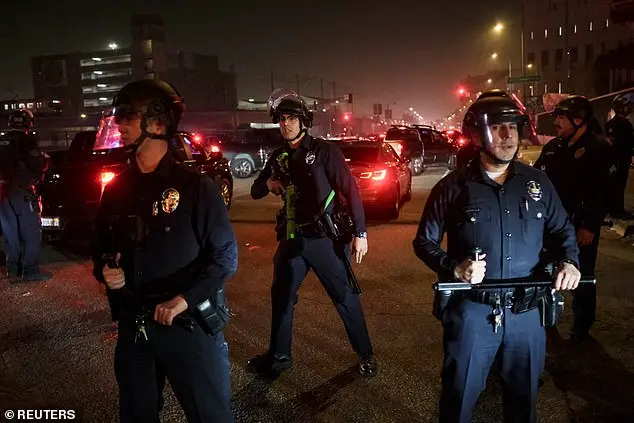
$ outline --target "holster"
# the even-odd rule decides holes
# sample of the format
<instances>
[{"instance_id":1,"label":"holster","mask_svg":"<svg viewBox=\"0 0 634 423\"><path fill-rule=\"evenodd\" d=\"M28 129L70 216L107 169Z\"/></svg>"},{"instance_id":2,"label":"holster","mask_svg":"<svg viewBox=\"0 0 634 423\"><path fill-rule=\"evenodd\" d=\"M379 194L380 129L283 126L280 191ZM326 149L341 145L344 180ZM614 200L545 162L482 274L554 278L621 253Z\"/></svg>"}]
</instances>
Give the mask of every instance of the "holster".
<instances>
[{"instance_id":1,"label":"holster","mask_svg":"<svg viewBox=\"0 0 634 423\"><path fill-rule=\"evenodd\" d=\"M210 335L215 335L223 331L228 325L231 316L231 312L227 304L225 292L223 288L217 290L216 294L212 297L195 306L192 314L196 321L205 332Z\"/></svg>"},{"instance_id":2,"label":"holster","mask_svg":"<svg viewBox=\"0 0 634 423\"><path fill-rule=\"evenodd\" d=\"M548 291L543 295L538 303L541 320L542 327L554 327L557 323L564 310L564 297L559 292L548 289Z\"/></svg>"},{"instance_id":3,"label":"holster","mask_svg":"<svg viewBox=\"0 0 634 423\"><path fill-rule=\"evenodd\" d=\"M434 294L434 298L433 305L432 314L437 320L441 321L445 311L452 296L453 292L451 291L436 291Z\"/></svg>"},{"instance_id":4,"label":"holster","mask_svg":"<svg viewBox=\"0 0 634 423\"><path fill-rule=\"evenodd\" d=\"M511 311L516 314L520 314L538 307L539 302L549 288L526 287L528 288L520 287L515 289L513 296L513 304L511 308Z\"/></svg>"}]
</instances>

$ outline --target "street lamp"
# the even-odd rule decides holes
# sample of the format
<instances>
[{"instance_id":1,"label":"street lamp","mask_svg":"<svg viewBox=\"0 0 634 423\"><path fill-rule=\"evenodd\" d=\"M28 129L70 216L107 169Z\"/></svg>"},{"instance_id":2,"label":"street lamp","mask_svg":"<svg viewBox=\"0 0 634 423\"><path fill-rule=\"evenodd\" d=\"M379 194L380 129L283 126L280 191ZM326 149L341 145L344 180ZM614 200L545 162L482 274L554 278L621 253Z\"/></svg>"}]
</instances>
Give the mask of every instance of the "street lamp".
<instances>
[{"instance_id":1,"label":"street lamp","mask_svg":"<svg viewBox=\"0 0 634 423\"><path fill-rule=\"evenodd\" d=\"M522 3L522 22L520 30L520 43L521 65L521 76L525 76L526 74L525 56L524 25L523 17L524 15L524 6ZM493 28L496 33L501 34L505 28L505 25L499 22L493 27ZM513 77L511 76L511 60L509 57L509 78ZM509 89L513 90L512 89L512 84L509 83ZM524 96L526 90L522 90Z\"/></svg>"},{"instance_id":2,"label":"street lamp","mask_svg":"<svg viewBox=\"0 0 634 423\"><path fill-rule=\"evenodd\" d=\"M531 63L530 62L527 66L528 69L532 69L533 68L533 64Z\"/></svg>"},{"instance_id":3,"label":"street lamp","mask_svg":"<svg viewBox=\"0 0 634 423\"><path fill-rule=\"evenodd\" d=\"M490 77L487 81L488 84L492 84L492 82L493 82L491 78Z\"/></svg>"},{"instance_id":4,"label":"street lamp","mask_svg":"<svg viewBox=\"0 0 634 423\"><path fill-rule=\"evenodd\" d=\"M498 33L499 33L504 29L504 25L501 23L499 22L494 26L493 30Z\"/></svg>"},{"instance_id":5,"label":"street lamp","mask_svg":"<svg viewBox=\"0 0 634 423\"><path fill-rule=\"evenodd\" d=\"M498 58L498 54L494 52L495 53L492 53L491 57L494 61L495 60Z\"/></svg>"}]
</instances>

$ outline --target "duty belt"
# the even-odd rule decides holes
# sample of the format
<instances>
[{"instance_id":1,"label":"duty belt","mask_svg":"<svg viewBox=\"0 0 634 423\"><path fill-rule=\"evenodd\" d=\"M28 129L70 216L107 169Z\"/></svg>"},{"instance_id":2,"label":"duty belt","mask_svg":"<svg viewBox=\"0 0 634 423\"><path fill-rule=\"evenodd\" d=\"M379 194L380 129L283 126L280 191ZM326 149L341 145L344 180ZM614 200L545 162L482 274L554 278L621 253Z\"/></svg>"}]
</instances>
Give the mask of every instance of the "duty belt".
<instances>
[{"instance_id":1,"label":"duty belt","mask_svg":"<svg viewBox=\"0 0 634 423\"><path fill-rule=\"evenodd\" d=\"M510 308L513 306L514 294L514 289L512 290L504 290L484 291L474 290L464 294L467 298L473 302L494 306L496 305L499 297L501 307Z\"/></svg>"}]
</instances>

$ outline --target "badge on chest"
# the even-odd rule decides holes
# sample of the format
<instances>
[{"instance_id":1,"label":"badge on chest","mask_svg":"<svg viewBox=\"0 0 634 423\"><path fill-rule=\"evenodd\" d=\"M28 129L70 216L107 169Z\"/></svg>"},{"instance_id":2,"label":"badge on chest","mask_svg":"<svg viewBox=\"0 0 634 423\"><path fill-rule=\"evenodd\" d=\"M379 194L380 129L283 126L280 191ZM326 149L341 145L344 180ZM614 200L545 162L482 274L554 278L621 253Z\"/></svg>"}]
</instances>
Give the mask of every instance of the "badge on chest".
<instances>
[{"instance_id":1,"label":"badge on chest","mask_svg":"<svg viewBox=\"0 0 634 423\"><path fill-rule=\"evenodd\" d=\"M315 162L316 156L314 152L312 151L310 151L306 154L305 159L305 163L310 166L311 165Z\"/></svg>"},{"instance_id":2,"label":"badge on chest","mask_svg":"<svg viewBox=\"0 0 634 423\"><path fill-rule=\"evenodd\" d=\"M538 182L534 181L530 180L532 181L527 182L526 185L527 192L530 198L531 198L535 201L538 201L542 199L542 190L541 186Z\"/></svg>"},{"instance_id":3,"label":"badge on chest","mask_svg":"<svg viewBox=\"0 0 634 423\"><path fill-rule=\"evenodd\" d=\"M160 202L162 211L167 214L170 214L176 210L179 204L180 198L180 194L176 189L172 188L168 188L162 193ZM159 212L159 202L155 201L153 204L152 213L153 216L157 216Z\"/></svg>"}]
</instances>

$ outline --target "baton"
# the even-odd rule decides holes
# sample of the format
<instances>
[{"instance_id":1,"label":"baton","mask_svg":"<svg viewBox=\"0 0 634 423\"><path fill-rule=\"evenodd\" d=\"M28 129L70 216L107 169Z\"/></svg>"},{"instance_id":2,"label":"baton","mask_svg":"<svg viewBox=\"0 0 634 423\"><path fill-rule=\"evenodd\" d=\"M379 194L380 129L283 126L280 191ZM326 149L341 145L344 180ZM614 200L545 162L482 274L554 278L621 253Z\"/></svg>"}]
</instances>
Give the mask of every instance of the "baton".
<instances>
[{"instance_id":1,"label":"baton","mask_svg":"<svg viewBox=\"0 0 634 423\"><path fill-rule=\"evenodd\" d=\"M485 280L481 283L477 284L472 284L464 282L438 282L433 284L433 291L463 291L475 289L495 289L506 288L529 287L543 287L552 286L554 281L542 279L533 280L524 278L518 278L514 279L496 279ZM579 282L581 284L596 284L596 277L582 277Z\"/></svg>"}]
</instances>

